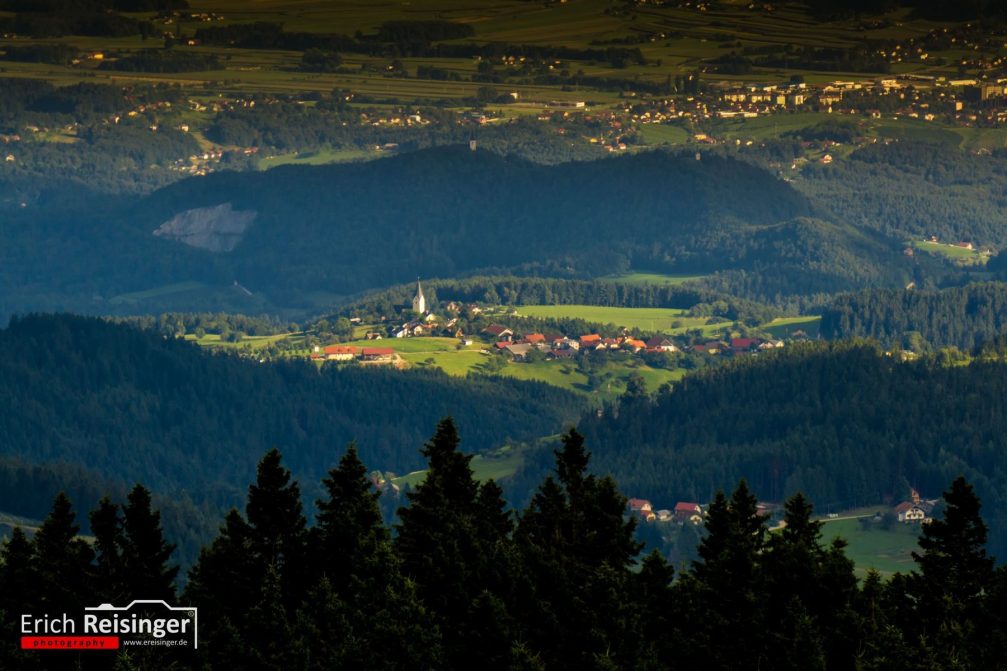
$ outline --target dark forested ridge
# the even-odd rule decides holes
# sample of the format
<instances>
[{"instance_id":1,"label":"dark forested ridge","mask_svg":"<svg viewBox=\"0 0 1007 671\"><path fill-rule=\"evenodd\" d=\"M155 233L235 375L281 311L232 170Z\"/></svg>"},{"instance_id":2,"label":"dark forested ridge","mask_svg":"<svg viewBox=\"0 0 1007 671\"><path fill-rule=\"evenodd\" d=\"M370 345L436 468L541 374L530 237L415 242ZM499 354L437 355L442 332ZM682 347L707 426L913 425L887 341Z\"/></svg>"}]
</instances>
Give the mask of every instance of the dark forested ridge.
<instances>
[{"instance_id":1,"label":"dark forested ridge","mask_svg":"<svg viewBox=\"0 0 1007 671\"><path fill-rule=\"evenodd\" d=\"M521 269L526 273L587 278L636 267L668 272L746 271L764 279L751 293L761 297L901 285L911 277L911 264L900 255L901 246L876 233L830 223L800 194L762 169L733 159L711 156L704 158L653 152L598 161L545 166L465 148L451 147L414 152L365 164L277 168L264 173L218 173L177 183L136 202L103 199L100 203L81 194L71 200L57 193L10 213L11 226L1 229L0 313L43 308L93 312L220 310L222 302L247 313L318 307L319 296L341 296L421 277L449 277L486 268ZM229 231L230 222L212 218L222 210L253 218L236 241L224 235L231 251L214 251L216 231ZM179 215L173 234L155 238L152 232ZM174 238L187 238L207 248L190 247ZM38 268L59 269L39 276Z\"/></svg>"},{"instance_id":2,"label":"dark forested ridge","mask_svg":"<svg viewBox=\"0 0 1007 671\"><path fill-rule=\"evenodd\" d=\"M820 327L823 337L835 339L854 337L870 337L889 345L915 350L921 347L955 347L965 350L972 350L1007 333L1007 285L1000 283L978 283L936 291L875 289L839 296L824 310Z\"/></svg>"},{"instance_id":3,"label":"dark forested ridge","mask_svg":"<svg viewBox=\"0 0 1007 671\"><path fill-rule=\"evenodd\" d=\"M672 391L659 394L655 399L631 398L601 416L588 415L579 427L594 446L598 469L614 474L628 494L643 497L675 496L680 500L704 500L742 475L766 500L777 500L801 490L820 505L838 509L889 501L911 486L922 492L934 492L960 472L971 478L987 502L994 550L1007 555L1007 481L1002 468L1007 430L1007 367L1002 362L983 360L964 367L944 367L930 361L899 363L870 344L845 342L790 347L780 355L762 356L688 377Z\"/></svg>"},{"instance_id":4,"label":"dark forested ridge","mask_svg":"<svg viewBox=\"0 0 1007 671\"><path fill-rule=\"evenodd\" d=\"M36 508L39 495L50 500L54 490L27 494L21 489L76 486L82 480L131 483L139 480L165 495L185 491L197 504L232 505L261 453L275 446L284 449L294 470L316 480L334 461L338 446L358 439L361 455L370 468L404 473L422 466L415 447L422 443L424 430L450 411L467 432L466 448L477 452L510 439L529 440L558 431L581 411L581 401L574 395L543 384L491 378L459 379L436 373L353 367L316 369L313 364L293 362L266 365L232 356L211 355L183 341L96 319L65 316L32 316L14 320L0 335L0 408L0 454L8 458L0 463L0 480L24 485L0 488L0 510L37 517L45 512ZM70 484L59 483L62 474Z\"/></svg>"}]
</instances>

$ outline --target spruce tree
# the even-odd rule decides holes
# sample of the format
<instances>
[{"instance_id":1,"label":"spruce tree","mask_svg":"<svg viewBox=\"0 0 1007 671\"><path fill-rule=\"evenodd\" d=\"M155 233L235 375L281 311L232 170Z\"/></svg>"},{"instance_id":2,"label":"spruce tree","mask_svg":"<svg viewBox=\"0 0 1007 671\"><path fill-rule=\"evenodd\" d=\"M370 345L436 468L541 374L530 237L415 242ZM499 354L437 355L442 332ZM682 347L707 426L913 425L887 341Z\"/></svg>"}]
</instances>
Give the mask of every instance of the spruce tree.
<instances>
[{"instance_id":1,"label":"spruce tree","mask_svg":"<svg viewBox=\"0 0 1007 671\"><path fill-rule=\"evenodd\" d=\"M36 605L51 613L70 613L83 612L83 608L91 604L92 569L91 564L94 554L90 545L78 536L79 528L75 523L75 514L68 498L61 492L54 500L52 510L36 533L32 542L38 581Z\"/></svg>"},{"instance_id":2,"label":"spruce tree","mask_svg":"<svg viewBox=\"0 0 1007 671\"><path fill-rule=\"evenodd\" d=\"M332 469L322 483L329 497L316 501L318 510L316 533L319 539L316 561L321 560L320 571L326 576L338 593L345 589L355 568L365 563L366 559L376 551L379 544L388 541L389 536L383 524L378 504L380 492L374 489L367 477L366 468L359 458L356 445L351 442L336 469Z\"/></svg>"},{"instance_id":3,"label":"spruce tree","mask_svg":"<svg viewBox=\"0 0 1007 671\"><path fill-rule=\"evenodd\" d=\"M122 564L126 591L132 598L155 599L173 601L176 594L175 578L179 570L178 565L168 565L175 546L165 541L160 520L160 512L152 510L150 492L138 483L130 493L123 514L123 541Z\"/></svg>"},{"instance_id":4,"label":"spruce tree","mask_svg":"<svg viewBox=\"0 0 1007 671\"><path fill-rule=\"evenodd\" d=\"M634 539L635 521L625 519L626 499L617 490L611 478L599 478L587 472L590 456L579 433L572 428L563 438L562 448L556 451L556 477L550 476L542 483L519 522L516 537L527 575L521 615L531 643L548 666L564 665L583 666L612 662L632 667L640 648L635 620L625 610L624 595L632 588L629 569L641 547Z\"/></svg>"},{"instance_id":5,"label":"spruce tree","mask_svg":"<svg viewBox=\"0 0 1007 671\"><path fill-rule=\"evenodd\" d=\"M834 543L827 548L821 544L822 522L812 519L813 506L800 492L784 502L785 514L782 529L771 536L761 557L762 572L765 594L765 616L767 621L781 624L772 630L773 641L765 648L775 667L789 668L796 659L809 666L815 666L820 658L827 659L831 667L847 668L851 665L858 633L854 605L857 588L852 562L845 557L843 541ZM806 641L798 650L792 646L801 638Z\"/></svg>"},{"instance_id":6,"label":"spruce tree","mask_svg":"<svg viewBox=\"0 0 1007 671\"><path fill-rule=\"evenodd\" d=\"M355 446L351 443L336 469L332 469L323 483L329 497L318 501L318 525L315 530L316 563L321 576L317 586L310 590L299 617L307 632L303 645L312 660L328 659L328 668L381 669L409 667L419 669L437 668L440 658L439 634L429 615L421 605L414 585L402 575L400 563L392 551L389 536L383 524L377 502L380 493L375 491L358 456Z\"/></svg>"},{"instance_id":7,"label":"spruce tree","mask_svg":"<svg viewBox=\"0 0 1007 671\"><path fill-rule=\"evenodd\" d=\"M102 602L122 605L129 593L125 585L123 566L122 548L124 543L122 524L119 506L111 501L108 497L103 497L99 502L98 508L92 511L89 516L91 531L95 539L93 546L96 555L95 580L95 589Z\"/></svg>"},{"instance_id":8,"label":"spruce tree","mask_svg":"<svg viewBox=\"0 0 1007 671\"><path fill-rule=\"evenodd\" d=\"M910 595L915 598L916 621L921 642L921 660L945 666L967 668L973 666L973 657L981 648L989 631L988 598L994 583L994 560L986 553L987 528L980 515L981 504L972 487L963 477L957 477L943 496L945 506L943 517L923 526L919 542L921 553L912 553L920 572L910 581Z\"/></svg>"},{"instance_id":9,"label":"spruce tree","mask_svg":"<svg viewBox=\"0 0 1007 671\"><path fill-rule=\"evenodd\" d=\"M765 547L765 524L758 512L755 498L742 479L729 500L719 491L708 510L705 523L707 534L698 548L699 559L694 563L691 573L679 588L680 596L688 609L686 617L697 624L689 640L687 656L695 664L702 664L711 669L755 668L764 663L765 629L762 605L764 601L760 571L762 553ZM730 640L732 645L723 645L724 640Z\"/></svg>"},{"instance_id":10,"label":"spruce tree","mask_svg":"<svg viewBox=\"0 0 1007 671\"><path fill-rule=\"evenodd\" d=\"M495 504L484 499L480 507L480 488L473 477L470 465L471 457L458 451L460 441L453 420L446 418L440 422L434 435L421 452L429 462L426 477L408 496L411 505L399 510L400 521L395 546L405 575L416 582L422 602L433 614L443 636L445 663L450 668L465 668L502 663L509 657L511 634L480 631L474 614L487 604L481 597L489 580L501 580L493 561L499 543L507 543L509 539L495 536L498 526L480 519L481 513ZM493 500L494 491L487 490L486 498ZM495 603L492 610L497 610L501 603Z\"/></svg>"},{"instance_id":11,"label":"spruce tree","mask_svg":"<svg viewBox=\"0 0 1007 671\"><path fill-rule=\"evenodd\" d=\"M34 612L37 605L37 576L32 545L20 527L14 527L11 536L0 551L0 635L7 644L0 646L0 668L19 669L29 670L39 668L41 661L36 653L19 651L16 642L21 634L20 625L20 615Z\"/></svg>"},{"instance_id":12,"label":"spruce tree","mask_svg":"<svg viewBox=\"0 0 1007 671\"><path fill-rule=\"evenodd\" d=\"M255 644L250 613L255 610L259 622L280 613L290 622L307 593L312 576L307 572L305 519L302 511L299 486L291 480L290 472L282 466L282 455L275 449L267 453L259 463L256 482L250 485L247 506L248 522L235 509L229 513L217 539L201 552L199 560L190 572L185 596L187 601L202 608L209 614L209 625L204 628L209 642L203 655L212 665L255 666L257 658L252 654ZM268 610L263 601L263 588L269 576L276 584L270 584L270 594L281 600L274 610Z\"/></svg>"}]
</instances>

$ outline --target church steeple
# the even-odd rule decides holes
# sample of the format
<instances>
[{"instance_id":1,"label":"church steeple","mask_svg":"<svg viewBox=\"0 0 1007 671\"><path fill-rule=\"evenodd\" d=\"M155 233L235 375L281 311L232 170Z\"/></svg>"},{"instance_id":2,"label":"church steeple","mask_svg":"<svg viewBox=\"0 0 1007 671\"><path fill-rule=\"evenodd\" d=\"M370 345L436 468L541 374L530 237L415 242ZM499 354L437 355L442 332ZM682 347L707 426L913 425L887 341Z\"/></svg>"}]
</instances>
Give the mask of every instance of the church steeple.
<instances>
[{"instance_id":1,"label":"church steeple","mask_svg":"<svg viewBox=\"0 0 1007 671\"><path fill-rule=\"evenodd\" d=\"M417 278L416 293L413 299L412 304L413 313L424 314L426 311L426 301L420 282L419 278Z\"/></svg>"}]
</instances>

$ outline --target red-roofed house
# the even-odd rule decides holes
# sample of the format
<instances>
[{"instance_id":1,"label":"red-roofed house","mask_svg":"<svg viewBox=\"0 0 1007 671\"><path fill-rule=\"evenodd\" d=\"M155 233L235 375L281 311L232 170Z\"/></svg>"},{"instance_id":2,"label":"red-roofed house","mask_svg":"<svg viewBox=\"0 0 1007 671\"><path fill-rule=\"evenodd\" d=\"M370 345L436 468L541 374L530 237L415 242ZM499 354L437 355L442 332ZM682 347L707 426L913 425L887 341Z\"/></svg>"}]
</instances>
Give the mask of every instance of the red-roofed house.
<instances>
[{"instance_id":1,"label":"red-roofed house","mask_svg":"<svg viewBox=\"0 0 1007 671\"><path fill-rule=\"evenodd\" d=\"M925 522L927 518L927 514L924 508L919 504L906 501L896 506L894 510L898 517L898 521L904 523Z\"/></svg>"},{"instance_id":2,"label":"red-roofed house","mask_svg":"<svg viewBox=\"0 0 1007 671\"><path fill-rule=\"evenodd\" d=\"M511 340L513 339L513 331L510 329L504 326L493 324L482 330L482 333L492 336L498 341Z\"/></svg>"},{"instance_id":3,"label":"red-roofed house","mask_svg":"<svg viewBox=\"0 0 1007 671\"><path fill-rule=\"evenodd\" d=\"M597 346L597 344L601 342L602 338L599 334L590 334L586 335L579 336L579 341L582 346Z\"/></svg>"},{"instance_id":4,"label":"red-roofed house","mask_svg":"<svg viewBox=\"0 0 1007 671\"><path fill-rule=\"evenodd\" d=\"M668 352L674 352L678 351L678 347L668 339L660 336L654 336L645 343L647 350L652 350Z\"/></svg>"},{"instance_id":5,"label":"red-roofed house","mask_svg":"<svg viewBox=\"0 0 1007 671\"><path fill-rule=\"evenodd\" d=\"M328 360L341 361L349 361L354 359L357 355L359 351L358 347L350 346L331 345L324 348L324 358Z\"/></svg>"},{"instance_id":6,"label":"red-roofed house","mask_svg":"<svg viewBox=\"0 0 1007 671\"><path fill-rule=\"evenodd\" d=\"M628 500L629 509L635 512L646 511L652 511L652 503L648 500L632 498Z\"/></svg>"},{"instance_id":7,"label":"red-roofed house","mask_svg":"<svg viewBox=\"0 0 1007 671\"><path fill-rule=\"evenodd\" d=\"M627 338L622 344L623 348L628 349L634 352L638 352L646 347L646 343L643 340Z\"/></svg>"},{"instance_id":8,"label":"red-roofed house","mask_svg":"<svg viewBox=\"0 0 1007 671\"><path fill-rule=\"evenodd\" d=\"M395 350L390 348L363 348L361 354L362 358L366 361L391 361L395 355Z\"/></svg>"},{"instance_id":9,"label":"red-roofed house","mask_svg":"<svg viewBox=\"0 0 1007 671\"><path fill-rule=\"evenodd\" d=\"M675 520L681 523L690 522L694 524L700 524L703 520L703 513L700 505L692 502L677 502L674 511Z\"/></svg>"},{"instance_id":10,"label":"red-roofed house","mask_svg":"<svg viewBox=\"0 0 1007 671\"><path fill-rule=\"evenodd\" d=\"M761 341L754 338L735 338L730 341L731 349L735 352L741 352L750 351L758 346Z\"/></svg>"},{"instance_id":11,"label":"red-roofed house","mask_svg":"<svg viewBox=\"0 0 1007 671\"><path fill-rule=\"evenodd\" d=\"M533 333L531 334L526 334L522 340L528 344L533 344L544 343L546 339L544 335L540 333Z\"/></svg>"}]
</instances>

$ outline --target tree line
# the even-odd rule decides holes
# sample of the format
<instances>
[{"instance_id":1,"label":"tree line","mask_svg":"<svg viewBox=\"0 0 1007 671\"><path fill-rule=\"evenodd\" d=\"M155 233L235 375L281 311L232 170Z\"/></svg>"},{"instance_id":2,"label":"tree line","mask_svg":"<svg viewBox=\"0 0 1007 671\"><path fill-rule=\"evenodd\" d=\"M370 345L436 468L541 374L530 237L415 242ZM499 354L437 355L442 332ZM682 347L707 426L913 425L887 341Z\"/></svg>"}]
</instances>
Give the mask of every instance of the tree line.
<instances>
[{"instance_id":1,"label":"tree line","mask_svg":"<svg viewBox=\"0 0 1007 671\"><path fill-rule=\"evenodd\" d=\"M1007 330L1007 285L996 282L981 282L934 291L871 289L836 297L822 313L821 330L823 337L835 339L857 337L873 338L885 344L917 351L952 347L971 352L1004 335Z\"/></svg>"},{"instance_id":2,"label":"tree line","mask_svg":"<svg viewBox=\"0 0 1007 671\"><path fill-rule=\"evenodd\" d=\"M453 421L446 417L421 452L428 462L427 478L411 492L393 530L382 524L374 488L352 443L325 479L311 525L303 508L300 487L275 449L262 457L242 511L230 510L215 540L203 549L178 600L200 609L200 650L172 648L158 654L90 652L75 659L2 648L6 665L29 668L167 669L182 666L216 669L705 669L867 669L996 668L1007 652L1007 568L997 568L985 548L987 530L974 489L959 476L944 493L943 517L923 527L914 572L884 581L874 571L859 585L841 539L825 545L809 499L797 493L785 502L785 527L771 534L744 479L729 496L719 491L708 508L698 559L676 571L658 552L641 558L626 500L611 477L594 475L583 436L570 429L555 452L554 471L540 483L525 510L509 511L495 482L476 482ZM62 494L31 541L19 529L0 551L0 624L8 641L16 641L19 613L70 610L101 601L119 602L140 593L173 600L178 569L145 489L137 485L122 506L105 498L90 515L96 539L90 544L79 539L70 502Z\"/></svg>"}]
</instances>

